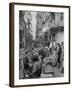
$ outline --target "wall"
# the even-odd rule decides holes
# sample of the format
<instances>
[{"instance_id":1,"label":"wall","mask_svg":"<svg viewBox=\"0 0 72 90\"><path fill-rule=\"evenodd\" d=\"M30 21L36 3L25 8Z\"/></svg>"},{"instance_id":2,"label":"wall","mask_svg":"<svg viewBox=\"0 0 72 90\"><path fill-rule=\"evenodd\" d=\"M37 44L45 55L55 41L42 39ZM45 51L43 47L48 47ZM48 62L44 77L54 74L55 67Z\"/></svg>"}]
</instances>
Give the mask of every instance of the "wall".
<instances>
[{"instance_id":1,"label":"wall","mask_svg":"<svg viewBox=\"0 0 72 90\"><path fill-rule=\"evenodd\" d=\"M71 16L72 14L72 7L71 3L72 5L72 0L0 0L0 90L9 90L13 89L8 86L9 84L9 80L8 82L9 78L9 2L19 2L34 3L40 3L45 4L43 3L48 4L52 4L67 5L71 5ZM42 90L72 90L72 83L69 85L62 85L48 86L40 87L42 86L38 87L32 87L18 88L14 88L14 90L25 90L23 89L28 90L39 90L37 89ZM70 63L72 64L72 62ZM72 65L71 66L72 69ZM71 20L72 22L72 19Z\"/></svg>"},{"instance_id":2,"label":"wall","mask_svg":"<svg viewBox=\"0 0 72 90\"><path fill-rule=\"evenodd\" d=\"M57 43L62 43L60 42L64 41L64 32L60 32L55 35L55 39Z\"/></svg>"}]
</instances>

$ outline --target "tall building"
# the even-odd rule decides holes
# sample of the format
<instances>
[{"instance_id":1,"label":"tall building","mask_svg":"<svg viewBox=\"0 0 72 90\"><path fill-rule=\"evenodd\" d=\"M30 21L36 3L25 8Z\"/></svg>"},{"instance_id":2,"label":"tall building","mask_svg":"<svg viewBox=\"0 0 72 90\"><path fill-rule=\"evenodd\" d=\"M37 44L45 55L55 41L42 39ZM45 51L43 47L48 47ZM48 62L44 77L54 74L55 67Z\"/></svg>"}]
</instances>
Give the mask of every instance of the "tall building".
<instances>
[{"instance_id":1,"label":"tall building","mask_svg":"<svg viewBox=\"0 0 72 90\"><path fill-rule=\"evenodd\" d=\"M19 11L19 41L20 45L19 43L20 48L26 48L31 46L32 44L32 40L33 38L31 32L31 21L32 17L31 19L31 13L28 11Z\"/></svg>"},{"instance_id":2,"label":"tall building","mask_svg":"<svg viewBox=\"0 0 72 90\"><path fill-rule=\"evenodd\" d=\"M63 30L64 32L64 14L59 12L37 12L37 19L36 32L36 37L38 38L43 37L44 41L46 40L47 42L50 41L48 42L55 40L58 42L59 41L60 43L63 39L64 35L63 32L64 34ZM58 36L59 36L59 37L58 38ZM46 38L45 39L45 37L46 37Z\"/></svg>"}]
</instances>

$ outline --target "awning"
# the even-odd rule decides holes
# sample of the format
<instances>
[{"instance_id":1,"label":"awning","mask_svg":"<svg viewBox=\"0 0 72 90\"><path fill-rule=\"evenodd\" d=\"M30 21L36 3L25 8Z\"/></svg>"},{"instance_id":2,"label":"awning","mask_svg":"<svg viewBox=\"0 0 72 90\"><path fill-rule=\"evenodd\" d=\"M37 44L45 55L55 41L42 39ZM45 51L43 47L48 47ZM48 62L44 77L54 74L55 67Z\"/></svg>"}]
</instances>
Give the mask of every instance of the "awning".
<instances>
[{"instance_id":1,"label":"awning","mask_svg":"<svg viewBox=\"0 0 72 90\"><path fill-rule=\"evenodd\" d=\"M59 27L54 27L50 28L50 33L57 33L61 31L61 32L64 31L64 27L62 26L57 26Z\"/></svg>"}]
</instances>

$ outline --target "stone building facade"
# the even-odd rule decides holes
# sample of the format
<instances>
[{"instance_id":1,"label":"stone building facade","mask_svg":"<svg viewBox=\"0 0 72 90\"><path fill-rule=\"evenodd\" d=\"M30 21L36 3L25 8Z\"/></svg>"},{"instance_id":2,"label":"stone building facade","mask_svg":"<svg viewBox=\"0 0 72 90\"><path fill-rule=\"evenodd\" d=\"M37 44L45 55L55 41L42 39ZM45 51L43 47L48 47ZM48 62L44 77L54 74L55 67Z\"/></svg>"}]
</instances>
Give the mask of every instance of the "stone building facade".
<instances>
[{"instance_id":1,"label":"stone building facade","mask_svg":"<svg viewBox=\"0 0 72 90\"><path fill-rule=\"evenodd\" d=\"M63 41L64 35L64 14L59 12L38 12L37 15L36 19L37 18L36 34L37 39L38 38L43 37L44 41L51 42L49 41L57 40L55 41L59 42Z\"/></svg>"}]
</instances>

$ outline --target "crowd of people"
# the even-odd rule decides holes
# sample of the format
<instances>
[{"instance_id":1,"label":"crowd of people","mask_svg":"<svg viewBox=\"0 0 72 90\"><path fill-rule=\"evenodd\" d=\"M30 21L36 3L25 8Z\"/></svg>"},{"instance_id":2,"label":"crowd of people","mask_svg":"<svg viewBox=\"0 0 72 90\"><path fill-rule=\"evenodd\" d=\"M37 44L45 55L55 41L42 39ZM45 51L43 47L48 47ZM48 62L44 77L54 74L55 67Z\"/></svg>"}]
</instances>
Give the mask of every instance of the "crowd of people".
<instances>
[{"instance_id":1,"label":"crowd of people","mask_svg":"<svg viewBox=\"0 0 72 90\"><path fill-rule=\"evenodd\" d=\"M64 58L64 44L63 42L59 43L55 43L57 42L55 41L51 42L47 42L46 45L39 44L38 46L38 42L36 46L33 44L32 47L30 47L26 49L20 49L19 62L19 77L20 79L24 79L28 78L26 79L30 78L28 79L33 78L46 78L46 77L48 78L50 74L52 77L56 77L55 76L53 68L56 67L56 68L61 70L59 71L62 73L64 73L64 64L63 66Z\"/></svg>"}]
</instances>

